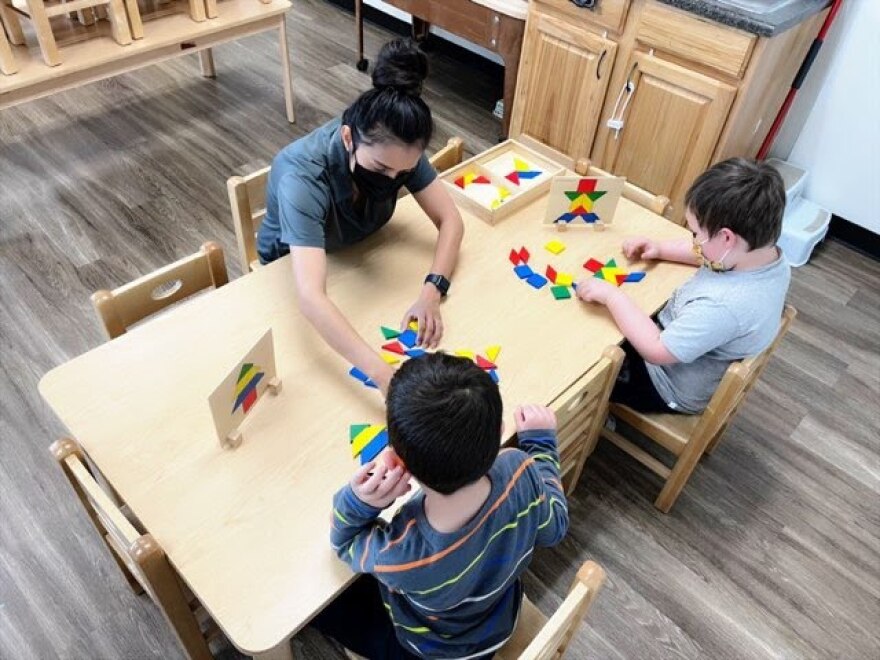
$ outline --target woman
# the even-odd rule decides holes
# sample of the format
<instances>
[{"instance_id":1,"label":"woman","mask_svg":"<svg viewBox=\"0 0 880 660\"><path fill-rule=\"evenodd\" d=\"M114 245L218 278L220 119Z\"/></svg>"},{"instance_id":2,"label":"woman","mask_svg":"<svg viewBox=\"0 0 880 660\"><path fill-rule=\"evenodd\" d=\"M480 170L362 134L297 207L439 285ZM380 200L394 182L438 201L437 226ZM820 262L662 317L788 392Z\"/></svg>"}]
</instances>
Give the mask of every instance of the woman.
<instances>
[{"instance_id":1,"label":"woman","mask_svg":"<svg viewBox=\"0 0 880 660\"><path fill-rule=\"evenodd\" d=\"M341 116L286 147L274 158L267 187L266 216L259 230L258 250L263 263L291 254L299 308L332 348L370 377L385 394L394 370L361 338L326 294L326 252L359 242L384 226L393 214L399 189L405 186L437 228L438 235L433 262L418 297L404 315L400 329L413 319L419 322L419 345L437 347L443 332L439 304L448 289L463 233L462 217L424 154L433 132L433 121L429 109L420 96L422 82L427 74L427 59L411 41L395 40L382 47L372 76L373 88L363 93Z\"/></svg>"}]
</instances>

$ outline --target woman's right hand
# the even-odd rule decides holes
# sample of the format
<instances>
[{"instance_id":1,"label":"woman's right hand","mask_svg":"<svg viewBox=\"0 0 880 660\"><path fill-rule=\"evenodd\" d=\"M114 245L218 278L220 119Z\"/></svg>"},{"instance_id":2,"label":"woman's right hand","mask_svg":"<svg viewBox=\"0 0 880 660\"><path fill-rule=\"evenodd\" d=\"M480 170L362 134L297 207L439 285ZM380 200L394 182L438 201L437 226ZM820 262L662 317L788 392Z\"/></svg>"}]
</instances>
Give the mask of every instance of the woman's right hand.
<instances>
[{"instance_id":1,"label":"woman's right hand","mask_svg":"<svg viewBox=\"0 0 880 660\"><path fill-rule=\"evenodd\" d=\"M655 241L646 237L634 237L624 240L622 247L623 252L627 259L632 260L655 260L660 258L660 251L659 244Z\"/></svg>"}]
</instances>

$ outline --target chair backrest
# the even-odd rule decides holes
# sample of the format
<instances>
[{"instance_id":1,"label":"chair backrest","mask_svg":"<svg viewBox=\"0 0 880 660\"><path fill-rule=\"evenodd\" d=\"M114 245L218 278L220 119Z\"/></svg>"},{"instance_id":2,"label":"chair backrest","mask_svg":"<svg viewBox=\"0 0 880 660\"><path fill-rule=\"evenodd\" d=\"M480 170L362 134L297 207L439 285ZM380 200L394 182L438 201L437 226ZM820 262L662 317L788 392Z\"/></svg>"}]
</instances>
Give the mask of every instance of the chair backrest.
<instances>
[{"instance_id":1,"label":"chair backrest","mask_svg":"<svg viewBox=\"0 0 880 660\"><path fill-rule=\"evenodd\" d=\"M553 660L563 657L578 627L592 605L604 583L606 575L601 566L592 561L587 561L580 567L570 592L553 615L538 629L533 623L544 618L525 597L517 628L511 638L497 655L505 660L516 658L520 660Z\"/></svg>"},{"instance_id":2,"label":"chair backrest","mask_svg":"<svg viewBox=\"0 0 880 660\"><path fill-rule=\"evenodd\" d=\"M797 313L793 306L786 304L776 336L770 345L758 355L741 361L732 363L728 368L722 380L701 416L700 421L695 428L691 437L714 437L725 427L729 419L734 416L739 406L756 382L768 362L770 357L788 331Z\"/></svg>"},{"instance_id":3,"label":"chair backrest","mask_svg":"<svg viewBox=\"0 0 880 660\"><path fill-rule=\"evenodd\" d=\"M624 185L622 193L623 197L637 204L646 208L659 215L663 216L669 208L670 201L668 197L661 195L655 195L627 181ZM597 167L589 165L585 170L585 173L590 176L612 176L611 174ZM584 165L579 162L578 172L583 174L580 170Z\"/></svg>"},{"instance_id":4,"label":"chair backrest","mask_svg":"<svg viewBox=\"0 0 880 660\"><path fill-rule=\"evenodd\" d=\"M149 316L201 290L219 287L229 282L222 249L218 243L206 242L196 253L113 290L100 290L91 295L91 301L110 339L125 333L128 327Z\"/></svg>"},{"instance_id":5,"label":"chair backrest","mask_svg":"<svg viewBox=\"0 0 880 660\"><path fill-rule=\"evenodd\" d=\"M256 235L266 214L265 197L270 167L265 167L246 176L232 176L227 181L227 188L239 252L239 258L243 275L261 266L256 248Z\"/></svg>"},{"instance_id":6,"label":"chair backrest","mask_svg":"<svg viewBox=\"0 0 880 660\"><path fill-rule=\"evenodd\" d=\"M448 140L447 145L439 150L429 158L430 162L437 172L441 173L461 163L462 162L464 145L463 140L458 137L453 137Z\"/></svg>"},{"instance_id":7,"label":"chair backrest","mask_svg":"<svg viewBox=\"0 0 880 660\"><path fill-rule=\"evenodd\" d=\"M137 581L159 607L191 659L209 660L213 657L179 580L161 548L152 536L140 532L100 486L87 466L84 453L77 443L68 437L53 443L50 450L120 567Z\"/></svg>"},{"instance_id":8,"label":"chair backrest","mask_svg":"<svg viewBox=\"0 0 880 660\"><path fill-rule=\"evenodd\" d=\"M557 434L563 486L567 494L571 493L577 484L585 462L596 446L600 430L608 412L609 398L625 355L620 347L615 345L606 348L597 364L550 404L557 417Z\"/></svg>"}]
</instances>

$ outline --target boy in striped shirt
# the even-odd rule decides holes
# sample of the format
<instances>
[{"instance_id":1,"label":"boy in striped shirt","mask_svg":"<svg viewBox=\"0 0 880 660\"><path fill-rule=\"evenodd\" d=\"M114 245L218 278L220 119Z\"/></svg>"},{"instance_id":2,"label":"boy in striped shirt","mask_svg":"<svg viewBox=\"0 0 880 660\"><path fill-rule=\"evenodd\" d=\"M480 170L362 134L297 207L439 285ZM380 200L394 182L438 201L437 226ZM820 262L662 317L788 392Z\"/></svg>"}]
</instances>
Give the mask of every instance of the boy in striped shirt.
<instances>
[{"instance_id":1,"label":"boy in striped shirt","mask_svg":"<svg viewBox=\"0 0 880 660\"><path fill-rule=\"evenodd\" d=\"M503 429L501 396L492 378L470 360L440 353L409 360L393 376L387 398L388 429L391 448L356 472L352 480L335 495L331 543L341 559L362 576L312 623L354 652L369 658L488 658L507 641L515 627L522 598L521 574L527 569L535 547L559 544L568 527L567 505L560 481L554 414L543 406L521 406L514 411L520 449L499 449ZM377 516L410 488L410 477L418 481L422 491L405 503L388 525Z\"/></svg>"}]
</instances>

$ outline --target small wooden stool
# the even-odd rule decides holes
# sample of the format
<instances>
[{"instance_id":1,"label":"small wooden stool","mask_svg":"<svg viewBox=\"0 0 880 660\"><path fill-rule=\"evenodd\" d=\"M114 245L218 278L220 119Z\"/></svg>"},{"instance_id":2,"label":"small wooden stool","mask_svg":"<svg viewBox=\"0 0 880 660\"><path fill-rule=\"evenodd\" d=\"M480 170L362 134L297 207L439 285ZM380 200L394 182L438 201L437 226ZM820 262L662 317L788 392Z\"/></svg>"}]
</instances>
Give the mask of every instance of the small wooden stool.
<instances>
[{"instance_id":1,"label":"small wooden stool","mask_svg":"<svg viewBox=\"0 0 880 660\"><path fill-rule=\"evenodd\" d=\"M113 38L120 45L132 44L132 36L125 7L122 0L73 0L69 2L56 2L48 3L42 0L0 0L2 18L13 44L24 43L18 16L24 16L32 21L37 38L45 63L49 66L56 66L62 63L50 22L51 17L69 14L73 12L84 12L98 6L106 5L107 15L112 27ZM137 13L136 0L126 0L131 12L132 5Z\"/></svg>"}]
</instances>

